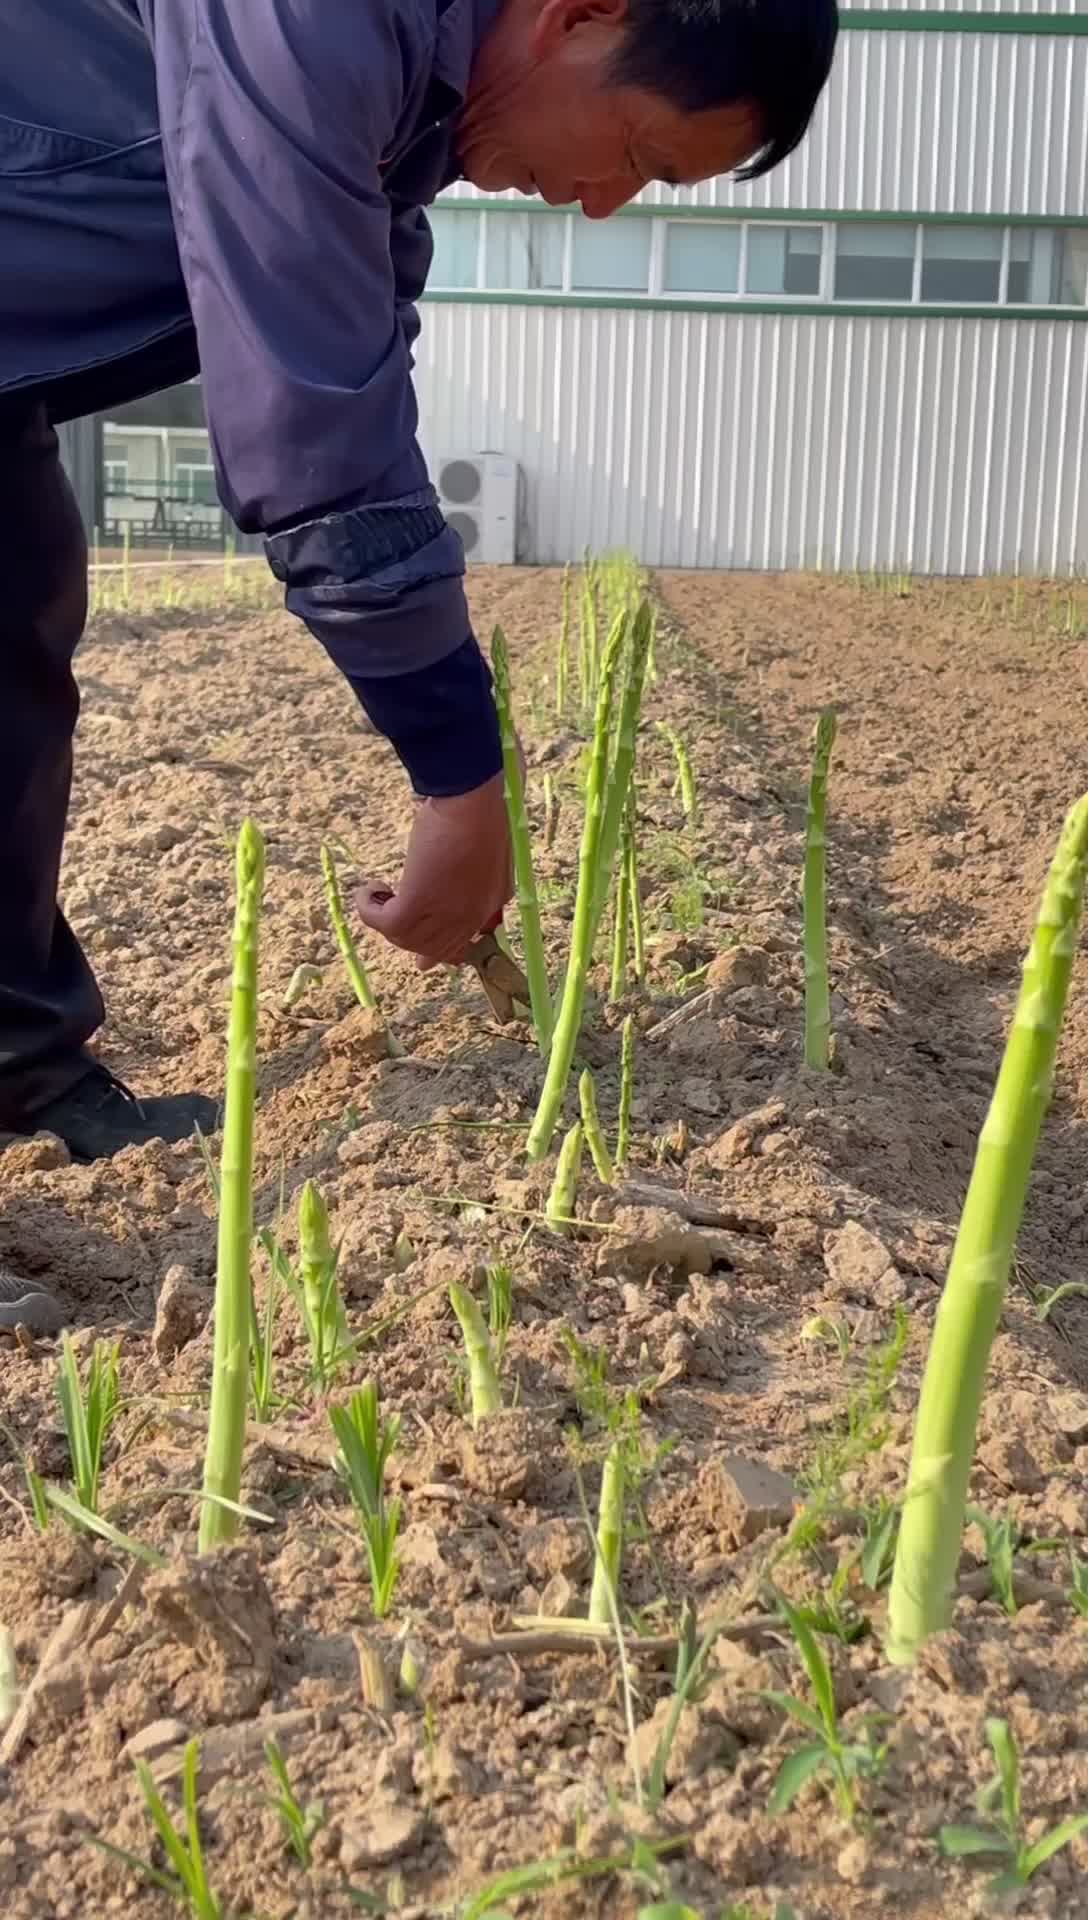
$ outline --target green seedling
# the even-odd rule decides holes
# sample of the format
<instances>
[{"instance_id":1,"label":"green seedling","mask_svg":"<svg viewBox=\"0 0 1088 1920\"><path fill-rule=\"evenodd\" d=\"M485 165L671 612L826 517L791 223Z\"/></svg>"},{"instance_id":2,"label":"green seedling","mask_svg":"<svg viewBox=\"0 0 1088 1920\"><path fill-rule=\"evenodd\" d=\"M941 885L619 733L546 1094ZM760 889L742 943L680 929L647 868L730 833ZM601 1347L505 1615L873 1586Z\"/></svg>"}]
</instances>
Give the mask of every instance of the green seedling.
<instances>
[{"instance_id":1,"label":"green seedling","mask_svg":"<svg viewBox=\"0 0 1088 1920\"><path fill-rule=\"evenodd\" d=\"M381 1418L377 1385L372 1379L354 1392L347 1407L330 1406L329 1417L339 1448L333 1465L347 1486L357 1513L369 1561L373 1610L376 1618L382 1619L389 1610L399 1570L396 1544L403 1512L398 1498L386 1503L384 1485L386 1467L400 1435L400 1417Z\"/></svg>"},{"instance_id":2,"label":"green seedling","mask_svg":"<svg viewBox=\"0 0 1088 1920\"><path fill-rule=\"evenodd\" d=\"M258 936L264 884L264 842L254 823L247 819L239 831L236 852L236 900L223 1136L218 1185L218 1237L213 1372L204 1475L205 1500L200 1514L199 1545L203 1553L236 1537L249 1388L249 1348L252 1310L253 1164L257 1050Z\"/></svg>"},{"instance_id":3,"label":"green seedling","mask_svg":"<svg viewBox=\"0 0 1088 1920\"><path fill-rule=\"evenodd\" d=\"M1032 1540L1022 1532L1014 1519L1007 1515L993 1516L974 1506L966 1508L966 1519L977 1526L983 1537L993 1596L999 1601L1004 1611L1011 1616L1019 1610L1015 1590L1015 1561L1018 1554L1052 1552L1060 1549L1063 1543L1056 1539Z\"/></svg>"},{"instance_id":4,"label":"green seedling","mask_svg":"<svg viewBox=\"0 0 1088 1920\"><path fill-rule=\"evenodd\" d=\"M844 1817L852 1821L858 1812L858 1782L879 1772L884 1754L868 1740L861 1742L846 1738L839 1723L832 1673L826 1658L802 1611L779 1594L778 1604L793 1636L810 1681L816 1704L815 1708L794 1694L767 1690L763 1695L813 1736L811 1741L787 1756L780 1769L768 1804L771 1814L786 1813L805 1783L821 1773L830 1774L836 1803Z\"/></svg>"},{"instance_id":5,"label":"green seedling","mask_svg":"<svg viewBox=\"0 0 1088 1920\"><path fill-rule=\"evenodd\" d=\"M572 1848L561 1849L551 1856L499 1874L490 1881L459 1910L457 1920L513 1920L507 1903L535 1893L540 1893L568 1882L594 1880L631 1872L651 1887L659 1877L656 1870L658 1860L684 1843L673 1840L649 1843L635 1839L629 1851L611 1857L583 1858Z\"/></svg>"},{"instance_id":6,"label":"green seedling","mask_svg":"<svg viewBox=\"0 0 1088 1920\"><path fill-rule=\"evenodd\" d=\"M658 730L672 747L677 767L676 790L679 794L685 818L689 825L694 822L696 814L696 793L694 775L686 745L678 732L665 722L658 722Z\"/></svg>"},{"instance_id":7,"label":"green seedling","mask_svg":"<svg viewBox=\"0 0 1088 1920\"><path fill-rule=\"evenodd\" d=\"M277 1814L286 1845L303 1868L309 1870L313 1861L312 1841L325 1822L324 1807L319 1801L303 1807L292 1786L285 1758L275 1738L265 1741L264 1754L277 1790L265 1803Z\"/></svg>"},{"instance_id":8,"label":"green seedling","mask_svg":"<svg viewBox=\"0 0 1088 1920\"><path fill-rule=\"evenodd\" d=\"M299 1267L297 1296L309 1345L314 1382L323 1393L330 1386L352 1350L346 1314L338 1283L339 1250L331 1245L328 1210L315 1182L307 1179L299 1200Z\"/></svg>"},{"instance_id":9,"label":"green seedling","mask_svg":"<svg viewBox=\"0 0 1088 1920\"><path fill-rule=\"evenodd\" d=\"M174 1825L147 1762L136 1761L136 1772L148 1816L166 1856L168 1871L160 1871L151 1862L94 1836L91 1843L122 1863L187 1908L194 1920L228 1920L227 1911L208 1885L197 1808L197 1779L199 1767L199 1741L194 1738L184 1748L182 1779L183 1828L180 1832Z\"/></svg>"},{"instance_id":10,"label":"green seedling","mask_svg":"<svg viewBox=\"0 0 1088 1920\"><path fill-rule=\"evenodd\" d=\"M81 1382L75 1349L67 1331L62 1335L62 1349L57 1392L71 1460L73 1488L81 1506L96 1513L104 1444L120 1407L119 1366L119 1344L96 1341L87 1367L85 1380Z\"/></svg>"},{"instance_id":11,"label":"green seedling","mask_svg":"<svg viewBox=\"0 0 1088 1920\"><path fill-rule=\"evenodd\" d=\"M502 1403L501 1388L489 1331L476 1300L467 1289L455 1283L449 1287L449 1299L460 1326L468 1364L472 1423L475 1429L484 1420L500 1412Z\"/></svg>"},{"instance_id":12,"label":"green seedling","mask_svg":"<svg viewBox=\"0 0 1088 1920\"><path fill-rule=\"evenodd\" d=\"M1045 1322L1054 1308L1067 1298L1088 1295L1088 1283L1072 1281L1062 1284L1049 1291L1039 1299L1036 1305L1036 1313L1039 1320Z\"/></svg>"},{"instance_id":13,"label":"green seedling","mask_svg":"<svg viewBox=\"0 0 1088 1920\"><path fill-rule=\"evenodd\" d=\"M1023 1837L1019 1751L1013 1733L1005 1719L988 1718L984 1727L996 1764L996 1776L981 1789L977 1803L980 1814L994 1823L984 1828L954 1825L944 1826L939 1833L939 1848L948 1857L996 1856L1005 1863L989 1883L988 1891L996 1897L1026 1887L1040 1867L1088 1828L1088 1813L1076 1815L1058 1824L1030 1846Z\"/></svg>"},{"instance_id":14,"label":"green seedling","mask_svg":"<svg viewBox=\"0 0 1088 1920\"><path fill-rule=\"evenodd\" d=\"M803 893L805 1005L805 1066L822 1071L830 1065L831 1018L826 925L826 814L829 762L838 724L833 709L825 709L817 722L807 803Z\"/></svg>"},{"instance_id":15,"label":"green seedling","mask_svg":"<svg viewBox=\"0 0 1088 1920\"><path fill-rule=\"evenodd\" d=\"M1088 1561L1083 1560L1070 1545L1069 1554L1071 1581L1070 1598L1077 1615L1083 1619L1088 1619Z\"/></svg>"},{"instance_id":16,"label":"green seedling","mask_svg":"<svg viewBox=\"0 0 1088 1920\"><path fill-rule=\"evenodd\" d=\"M825 1345L833 1348L837 1351L839 1359L845 1361L849 1356L851 1344L851 1334L849 1325L818 1314L806 1321L801 1328L799 1337L806 1345Z\"/></svg>"},{"instance_id":17,"label":"green seedling","mask_svg":"<svg viewBox=\"0 0 1088 1920\"><path fill-rule=\"evenodd\" d=\"M634 1055L634 1017L628 1014L623 1023L621 1049L621 1080L615 1160L615 1168L620 1171L626 1164L629 1156L631 1143L631 1122L633 1095Z\"/></svg>"},{"instance_id":18,"label":"green seedling","mask_svg":"<svg viewBox=\"0 0 1088 1920\"><path fill-rule=\"evenodd\" d=\"M327 909L348 978L359 1005L365 1010L379 1012L379 1006L360 956L344 910L338 874L332 849L328 844L322 844L320 855ZM386 1035L388 1054L393 1057L403 1057L405 1049L387 1024Z\"/></svg>"},{"instance_id":19,"label":"green seedling","mask_svg":"<svg viewBox=\"0 0 1088 1920\"><path fill-rule=\"evenodd\" d=\"M935 1322L921 1390L889 1608L888 1657L908 1665L928 1636L947 1625L959 1562L968 1485L975 1452L975 1438L993 1339L999 1324L1037 1142L1050 1095L1058 1041L1075 954L1088 869L1088 793L1070 810L1047 878L1009 1036L987 1118L982 1129L956 1241Z\"/></svg>"},{"instance_id":20,"label":"green seedling","mask_svg":"<svg viewBox=\"0 0 1088 1920\"><path fill-rule=\"evenodd\" d=\"M275 1334L282 1287L277 1268L271 1266L266 1288L263 1312L258 1307L255 1290L250 1288L250 1386L253 1417L257 1423L267 1422L279 1402L275 1390Z\"/></svg>"},{"instance_id":21,"label":"green seedling","mask_svg":"<svg viewBox=\"0 0 1088 1920\"><path fill-rule=\"evenodd\" d=\"M583 1132L599 1179L606 1185L612 1184L615 1177L615 1169L605 1141L599 1118L594 1080L590 1068L585 1068L580 1078L579 1093Z\"/></svg>"},{"instance_id":22,"label":"green seedling","mask_svg":"<svg viewBox=\"0 0 1088 1920\"><path fill-rule=\"evenodd\" d=\"M882 1499L865 1516L864 1532L858 1563L865 1586L872 1592L880 1591L891 1579L901 1515L898 1504Z\"/></svg>"},{"instance_id":23,"label":"green seedling","mask_svg":"<svg viewBox=\"0 0 1088 1920\"><path fill-rule=\"evenodd\" d=\"M501 627L495 626L492 644L494 694L500 730L506 803L524 953L534 1031L541 1056L545 1058L550 1048L554 1018L541 923L519 745L515 726L508 651Z\"/></svg>"},{"instance_id":24,"label":"green seedling","mask_svg":"<svg viewBox=\"0 0 1088 1920\"><path fill-rule=\"evenodd\" d=\"M293 1009L313 987L322 985L323 977L320 969L312 964L304 963L295 968L283 997L282 1006L284 1010Z\"/></svg>"},{"instance_id":25,"label":"green seedling","mask_svg":"<svg viewBox=\"0 0 1088 1920\"><path fill-rule=\"evenodd\" d=\"M564 720L567 705L569 669L569 644L571 601L571 584L569 562L563 569L561 615L557 647L555 681L555 711L558 721Z\"/></svg>"},{"instance_id":26,"label":"green seedling","mask_svg":"<svg viewBox=\"0 0 1088 1920\"><path fill-rule=\"evenodd\" d=\"M488 1300L488 1327L496 1374L501 1372L505 1350L512 1321L513 1299L513 1274L509 1264L499 1263L486 1267L485 1272Z\"/></svg>"},{"instance_id":27,"label":"green seedling","mask_svg":"<svg viewBox=\"0 0 1088 1920\"><path fill-rule=\"evenodd\" d=\"M588 1616L590 1623L602 1625L611 1623L618 1604L618 1591L622 1557L625 1486L624 1451L621 1441L615 1441L609 1451L603 1469L595 1547L595 1561Z\"/></svg>"},{"instance_id":28,"label":"green seedling","mask_svg":"<svg viewBox=\"0 0 1088 1920\"><path fill-rule=\"evenodd\" d=\"M547 1220L558 1231L563 1232L574 1219L583 1143L583 1125L577 1121L566 1134L559 1153L555 1174L545 1210Z\"/></svg>"}]
</instances>

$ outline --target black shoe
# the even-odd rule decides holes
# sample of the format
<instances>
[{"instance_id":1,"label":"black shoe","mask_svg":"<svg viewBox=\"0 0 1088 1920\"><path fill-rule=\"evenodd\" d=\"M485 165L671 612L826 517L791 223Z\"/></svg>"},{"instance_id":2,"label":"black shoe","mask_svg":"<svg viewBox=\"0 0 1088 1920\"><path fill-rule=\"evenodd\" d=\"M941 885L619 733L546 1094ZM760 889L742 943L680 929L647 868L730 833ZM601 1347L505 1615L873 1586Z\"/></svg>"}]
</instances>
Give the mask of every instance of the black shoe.
<instances>
[{"instance_id":1,"label":"black shoe","mask_svg":"<svg viewBox=\"0 0 1088 1920\"><path fill-rule=\"evenodd\" d=\"M208 1135L220 1124L220 1110L214 1101L195 1093L140 1099L102 1064L94 1061L86 1073L56 1099L27 1116L27 1132L51 1131L67 1145L73 1159L85 1163L111 1156L126 1147L158 1139L172 1144L192 1137L196 1128Z\"/></svg>"}]
</instances>

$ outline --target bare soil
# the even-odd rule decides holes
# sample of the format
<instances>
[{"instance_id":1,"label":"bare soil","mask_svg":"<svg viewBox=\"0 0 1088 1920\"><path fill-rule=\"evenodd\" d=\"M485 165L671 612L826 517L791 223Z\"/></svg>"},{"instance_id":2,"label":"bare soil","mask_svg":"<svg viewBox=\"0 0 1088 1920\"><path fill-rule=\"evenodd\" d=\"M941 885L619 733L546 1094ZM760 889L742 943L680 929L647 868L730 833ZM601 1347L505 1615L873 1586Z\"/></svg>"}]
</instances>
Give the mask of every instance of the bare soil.
<instances>
[{"instance_id":1,"label":"bare soil","mask_svg":"<svg viewBox=\"0 0 1088 1920\"><path fill-rule=\"evenodd\" d=\"M404 777L312 640L280 613L203 610L102 616L82 649L84 711L63 900L100 974L110 1013L102 1053L138 1090L217 1089L224 1056L234 831L248 811L269 842L259 1047L258 1221L268 1225L312 1175L328 1197L353 1331L373 1335L336 1397L372 1371L403 1427L392 1473L404 1501L401 1578L390 1620L374 1625L362 1548L289 1300L277 1324L279 1412L250 1435L244 1497L267 1517L221 1558L198 1564L194 1551L215 1258L214 1208L198 1146L151 1146L84 1169L45 1136L0 1153L0 1259L58 1290L85 1352L96 1332L119 1336L125 1404L110 1445L100 1504L114 1525L170 1557L108 1615L127 1558L55 1521L43 1538L31 1527L20 1454L58 1482L67 1477L52 1341L0 1345L0 1611L26 1688L58 1627L70 1636L45 1666L16 1755L0 1771L0 1899L11 1920L174 1912L172 1900L91 1843L93 1836L156 1860L128 1742L169 1777L186 1734L202 1736L201 1815L210 1885L232 1914L317 1920L361 1910L459 1915L492 1874L571 1848L584 1861L631 1858L632 1835L676 1839L659 1884L712 1920L736 1903L761 1920L784 1902L803 1920L923 1919L982 1911L987 1865L941 1858L938 1828L967 1819L991 1769L983 1721L1005 1716L1020 1742L1028 1835L1088 1807L1088 1626L1070 1602L1070 1551L1088 1530L1088 1303L1073 1294L1041 1321L1039 1298L1088 1274L1088 964L1077 968L1055 1086L984 1409L973 1499L1051 1548L1018 1557L1020 1608L1010 1617L991 1594L980 1532L969 1531L954 1622L905 1677L883 1662L883 1591L843 1573L853 1644L825 1637L846 1728L888 1749L851 1825L817 1778L781 1818L767 1812L779 1765L800 1739L765 1690L810 1691L789 1635L774 1625L721 1638L672 1748L660 1807L638 1809L673 1686L671 1656L634 1661L628 1701L615 1651L491 1653L480 1645L519 1615L584 1611L591 1565L581 1499L595 1504L609 1408L633 1395L646 1465L625 1554L621 1598L643 1633L674 1633L682 1604L741 1623L769 1610L768 1579L815 1605L857 1555L866 1512L901 1491L920 1366L1046 863L1066 807L1085 784L1088 664L1065 590L1007 583L885 585L817 578L672 575L657 579L663 629L640 749L641 857L651 961L647 985L610 1007L603 954L583 1041L609 1132L615 1125L622 1014L639 1028L632 1178L687 1198L608 1192L583 1171L577 1231L559 1238L539 1218L548 1176L520 1156L541 1073L527 1030L495 1027L476 984L367 944L365 960L409 1058L371 1060L321 898L319 843L339 835L366 876L394 881L409 815ZM577 861L579 733L554 721L549 675L561 591L557 574L474 571L469 581L480 632L501 618L514 651L550 948L562 952ZM803 1071L799 880L810 729L826 702L840 711L829 806L835 1072ZM503 1259L514 1269L514 1321L503 1368L510 1412L470 1437L447 1283ZM502 1905L544 1916L634 1916L655 1898L648 1879L617 1871ZM277 1734L301 1802L324 1807L309 1871L285 1850L261 1753ZM408 1629L425 1663L420 1693L378 1708L360 1690L359 1632L397 1662ZM1039 1870L1021 1910L1068 1920L1087 1911L1084 1836ZM681 730L696 770L698 820L685 827L660 718ZM568 1335L606 1357L612 1400L573 1361ZM283 990L301 962L321 968L323 983L288 1011ZM554 848L541 847L543 773L563 803ZM733 1456L788 1476L761 1497ZM168 1271L174 1317L155 1316Z\"/></svg>"}]
</instances>

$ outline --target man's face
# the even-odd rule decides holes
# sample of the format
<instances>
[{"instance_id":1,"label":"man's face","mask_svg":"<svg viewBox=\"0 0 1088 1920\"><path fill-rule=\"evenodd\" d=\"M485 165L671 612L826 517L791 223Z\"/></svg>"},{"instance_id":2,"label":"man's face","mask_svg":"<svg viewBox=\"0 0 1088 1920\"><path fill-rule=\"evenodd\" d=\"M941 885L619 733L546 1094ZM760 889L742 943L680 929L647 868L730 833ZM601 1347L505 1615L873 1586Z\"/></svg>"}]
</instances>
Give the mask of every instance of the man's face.
<instances>
[{"instance_id":1,"label":"man's face","mask_svg":"<svg viewBox=\"0 0 1088 1920\"><path fill-rule=\"evenodd\" d=\"M750 158L762 143L756 113L743 103L701 112L686 112L654 92L612 84L611 72L625 32L625 0L508 0L478 53L457 139L464 176L479 188L494 193L511 187L558 205L579 201L590 218L603 218L619 209L653 179L688 185L732 170Z\"/></svg>"}]
</instances>

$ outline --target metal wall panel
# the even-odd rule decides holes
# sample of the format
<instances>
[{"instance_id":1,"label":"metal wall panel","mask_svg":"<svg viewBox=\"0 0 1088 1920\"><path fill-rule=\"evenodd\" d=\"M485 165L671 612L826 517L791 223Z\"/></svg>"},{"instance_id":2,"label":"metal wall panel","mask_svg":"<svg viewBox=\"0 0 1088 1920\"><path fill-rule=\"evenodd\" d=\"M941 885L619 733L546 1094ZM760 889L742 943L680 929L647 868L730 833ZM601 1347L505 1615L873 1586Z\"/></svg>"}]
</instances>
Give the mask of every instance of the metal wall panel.
<instances>
[{"instance_id":1,"label":"metal wall panel","mask_svg":"<svg viewBox=\"0 0 1088 1920\"><path fill-rule=\"evenodd\" d=\"M1004 321L442 305L425 309L417 378L428 454L497 448L521 462L527 482L528 560L550 563L575 558L587 547L630 546L650 564L759 568L877 569L959 574L1088 571L1088 327L1058 320Z\"/></svg>"},{"instance_id":2,"label":"metal wall panel","mask_svg":"<svg viewBox=\"0 0 1088 1920\"><path fill-rule=\"evenodd\" d=\"M1088 39L990 34L850 31L842 34L831 80L803 145L768 177L746 186L721 179L693 189L648 188L641 198L648 203L829 209L1084 215L1088 210ZM472 189L461 186L456 196L475 197Z\"/></svg>"}]
</instances>

